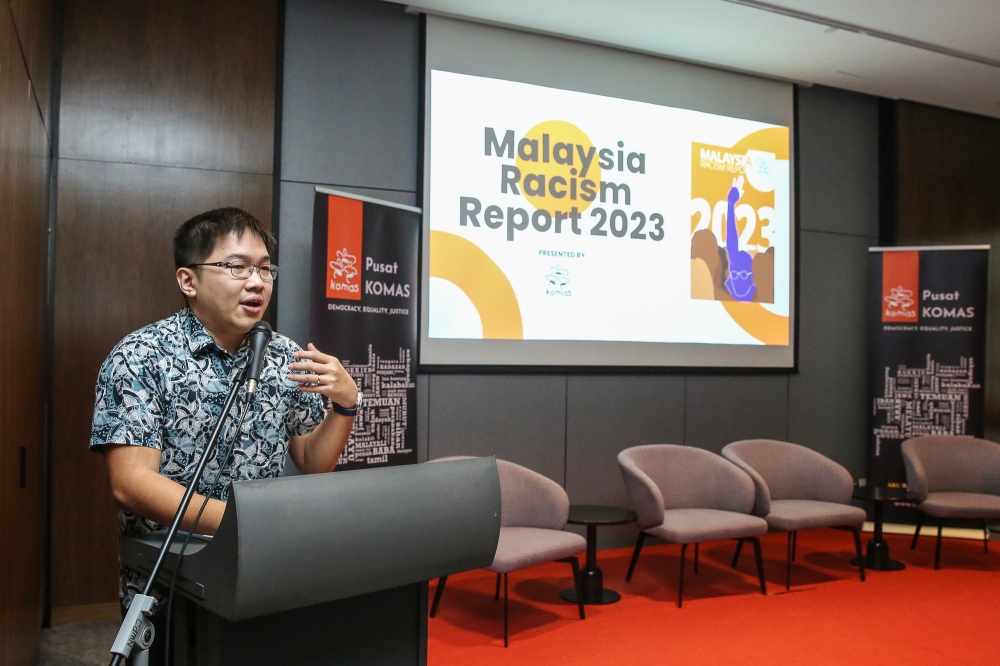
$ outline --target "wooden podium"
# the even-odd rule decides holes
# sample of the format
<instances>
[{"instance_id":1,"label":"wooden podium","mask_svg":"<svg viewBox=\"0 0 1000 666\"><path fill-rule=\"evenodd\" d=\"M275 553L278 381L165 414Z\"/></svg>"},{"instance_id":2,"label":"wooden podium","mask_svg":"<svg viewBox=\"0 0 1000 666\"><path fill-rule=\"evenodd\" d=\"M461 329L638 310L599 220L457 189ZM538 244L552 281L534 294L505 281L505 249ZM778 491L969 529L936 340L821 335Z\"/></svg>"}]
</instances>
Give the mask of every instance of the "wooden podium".
<instances>
[{"instance_id":1,"label":"wooden podium","mask_svg":"<svg viewBox=\"0 0 1000 666\"><path fill-rule=\"evenodd\" d=\"M426 663L427 580L492 564L499 536L501 508L499 476L493 457L234 483L219 531L214 537L192 537L179 568L175 593L191 601L196 607L175 603L177 630L171 640L176 665L219 666L381 664L422 665ZM122 564L147 575L152 570L164 532L122 539ZM183 538L176 539L158 580L164 588L169 585Z\"/></svg>"}]
</instances>

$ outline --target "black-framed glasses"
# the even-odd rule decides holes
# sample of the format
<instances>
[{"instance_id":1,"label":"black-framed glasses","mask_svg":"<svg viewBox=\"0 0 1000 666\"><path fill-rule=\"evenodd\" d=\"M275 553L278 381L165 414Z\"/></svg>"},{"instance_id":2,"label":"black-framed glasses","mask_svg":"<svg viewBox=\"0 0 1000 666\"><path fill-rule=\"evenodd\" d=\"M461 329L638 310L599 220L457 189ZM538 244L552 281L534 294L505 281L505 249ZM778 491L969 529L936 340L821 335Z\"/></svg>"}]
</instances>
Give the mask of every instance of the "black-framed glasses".
<instances>
[{"instance_id":1,"label":"black-framed glasses","mask_svg":"<svg viewBox=\"0 0 1000 666\"><path fill-rule=\"evenodd\" d=\"M188 265L187 268L192 268L200 266L213 266L217 267L228 268L234 278L241 279L249 279L256 269L262 281L267 282L273 282L277 277L279 269L277 265L269 264L258 266L254 264L245 262L211 262L209 263L201 263Z\"/></svg>"}]
</instances>

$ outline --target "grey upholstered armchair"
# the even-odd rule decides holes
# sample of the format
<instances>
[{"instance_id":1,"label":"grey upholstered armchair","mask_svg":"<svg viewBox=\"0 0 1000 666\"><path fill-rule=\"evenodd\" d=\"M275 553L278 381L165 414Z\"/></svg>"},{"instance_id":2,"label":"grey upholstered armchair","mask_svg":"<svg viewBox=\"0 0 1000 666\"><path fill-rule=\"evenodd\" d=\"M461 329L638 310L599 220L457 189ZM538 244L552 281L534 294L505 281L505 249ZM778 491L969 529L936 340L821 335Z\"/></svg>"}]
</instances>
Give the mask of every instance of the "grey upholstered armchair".
<instances>
[{"instance_id":1,"label":"grey upholstered armchair","mask_svg":"<svg viewBox=\"0 0 1000 666\"><path fill-rule=\"evenodd\" d=\"M698 543L705 541L736 539L741 547L744 541L750 541L754 548L761 593L767 594L758 535L767 533L767 522L750 514L754 504L754 486L749 477L733 464L708 451L691 447L659 444L633 447L619 452L618 460L632 506L638 515L640 531L626 578L630 580L647 534L669 542L681 544L681 558L677 607L682 607L686 547L695 544L695 574L698 569Z\"/></svg>"},{"instance_id":2,"label":"grey upholstered armchair","mask_svg":"<svg viewBox=\"0 0 1000 666\"><path fill-rule=\"evenodd\" d=\"M861 580L865 580L864 557L861 544L860 529L866 517L865 510L849 505L853 492L853 478L844 467L815 451L793 443L763 439L735 441L723 448L722 455L749 473L757 490L753 513L765 519L771 532L787 531L786 590L790 588L791 563L794 559L797 533L801 529L828 527L848 530L853 533ZM738 544L733 563L736 567L742 544Z\"/></svg>"},{"instance_id":3,"label":"grey upholstered armchair","mask_svg":"<svg viewBox=\"0 0 1000 666\"><path fill-rule=\"evenodd\" d=\"M1000 444L972 437L956 436L921 436L904 441L901 449L906 472L908 489L922 499L917 506L920 512L911 547L915 550L925 514L938 518L938 527L934 568L939 570L942 530L945 521L951 519L982 519L984 532L984 552L988 552L989 533L986 520L1000 518Z\"/></svg>"},{"instance_id":4,"label":"grey upholstered armchair","mask_svg":"<svg viewBox=\"0 0 1000 666\"><path fill-rule=\"evenodd\" d=\"M567 562L571 565L577 596L580 619L585 619L585 614L577 554L586 550L586 540L578 534L564 531L569 514L569 499L564 489L555 482L525 467L498 459L497 464L501 488L501 526L497 550L493 563L487 570L497 573L495 598L499 600L500 586L502 577L504 597L504 647L508 646L508 573L551 561ZM443 576L438 581L429 617L435 616L448 576ZM431 462L461 459L465 457L440 458Z\"/></svg>"}]
</instances>

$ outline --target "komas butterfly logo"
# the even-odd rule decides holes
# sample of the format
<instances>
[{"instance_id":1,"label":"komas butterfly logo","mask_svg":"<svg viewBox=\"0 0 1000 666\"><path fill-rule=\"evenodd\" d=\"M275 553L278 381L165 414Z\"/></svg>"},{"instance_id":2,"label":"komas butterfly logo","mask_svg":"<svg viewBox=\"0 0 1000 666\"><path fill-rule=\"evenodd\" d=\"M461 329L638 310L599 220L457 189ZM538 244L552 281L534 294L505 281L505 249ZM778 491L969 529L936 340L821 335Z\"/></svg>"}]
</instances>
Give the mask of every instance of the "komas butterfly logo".
<instances>
[{"instance_id":1,"label":"komas butterfly logo","mask_svg":"<svg viewBox=\"0 0 1000 666\"><path fill-rule=\"evenodd\" d=\"M562 268L558 266L551 267L551 272L545 276L548 281L550 287L555 288L565 287L570 281L568 277L569 273L568 269Z\"/></svg>"},{"instance_id":2,"label":"komas butterfly logo","mask_svg":"<svg viewBox=\"0 0 1000 666\"><path fill-rule=\"evenodd\" d=\"M548 283L545 293L549 296L560 296L569 297L573 293L567 288L570 282L569 275L569 270L558 265L551 267L550 272L545 277Z\"/></svg>"},{"instance_id":3,"label":"komas butterfly logo","mask_svg":"<svg viewBox=\"0 0 1000 666\"><path fill-rule=\"evenodd\" d=\"M884 297L884 299L890 308L904 311L908 311L915 302L913 298L913 291L905 288L902 286L898 286L891 289L889 295Z\"/></svg>"},{"instance_id":4,"label":"komas butterfly logo","mask_svg":"<svg viewBox=\"0 0 1000 666\"><path fill-rule=\"evenodd\" d=\"M356 265L357 261L356 257L350 254L346 248L345 249L336 251L336 260L330 261L329 264L335 278L341 280L345 283L349 283L358 273L358 269Z\"/></svg>"}]
</instances>

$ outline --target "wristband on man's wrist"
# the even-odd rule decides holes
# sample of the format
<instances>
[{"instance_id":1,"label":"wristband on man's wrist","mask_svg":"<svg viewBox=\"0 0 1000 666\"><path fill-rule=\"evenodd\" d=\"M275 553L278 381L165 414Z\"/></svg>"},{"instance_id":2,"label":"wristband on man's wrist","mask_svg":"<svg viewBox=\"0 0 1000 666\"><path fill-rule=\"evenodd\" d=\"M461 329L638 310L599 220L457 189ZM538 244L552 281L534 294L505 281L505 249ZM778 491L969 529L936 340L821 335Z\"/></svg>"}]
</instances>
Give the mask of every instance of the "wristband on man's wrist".
<instances>
[{"instance_id":1,"label":"wristband on man's wrist","mask_svg":"<svg viewBox=\"0 0 1000 666\"><path fill-rule=\"evenodd\" d=\"M363 397L363 393L359 390L354 406L350 407L344 407L335 402L332 402L333 410L337 413L344 416L355 416L362 404Z\"/></svg>"}]
</instances>

